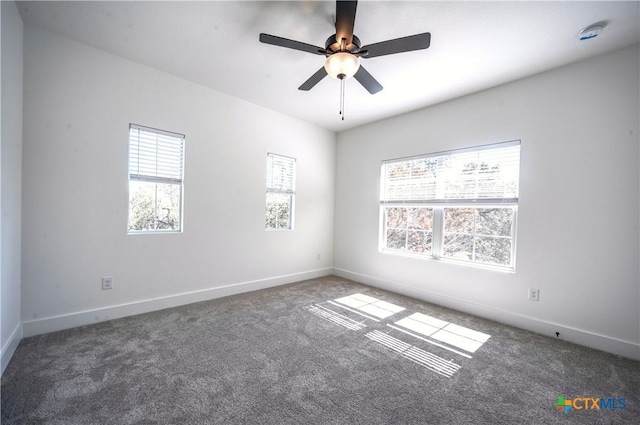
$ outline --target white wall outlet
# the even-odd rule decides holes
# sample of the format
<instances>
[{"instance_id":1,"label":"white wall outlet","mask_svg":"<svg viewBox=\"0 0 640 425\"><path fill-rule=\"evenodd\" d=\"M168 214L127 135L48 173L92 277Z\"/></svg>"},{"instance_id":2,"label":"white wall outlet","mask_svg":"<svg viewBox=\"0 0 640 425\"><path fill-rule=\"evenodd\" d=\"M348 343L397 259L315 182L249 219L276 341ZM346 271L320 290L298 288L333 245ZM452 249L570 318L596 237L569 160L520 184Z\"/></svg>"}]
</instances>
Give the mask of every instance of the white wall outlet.
<instances>
[{"instance_id":1,"label":"white wall outlet","mask_svg":"<svg viewBox=\"0 0 640 425\"><path fill-rule=\"evenodd\" d=\"M109 276L110 277L103 277L102 280L102 290L106 290L114 288L113 287L113 278Z\"/></svg>"},{"instance_id":2,"label":"white wall outlet","mask_svg":"<svg viewBox=\"0 0 640 425\"><path fill-rule=\"evenodd\" d=\"M532 301L539 301L539 294L540 290L536 288L529 288L528 291L528 299Z\"/></svg>"},{"instance_id":3,"label":"white wall outlet","mask_svg":"<svg viewBox=\"0 0 640 425\"><path fill-rule=\"evenodd\" d=\"M317 253L316 258L316 259L318 262L321 258L321 254L319 253Z\"/></svg>"}]
</instances>

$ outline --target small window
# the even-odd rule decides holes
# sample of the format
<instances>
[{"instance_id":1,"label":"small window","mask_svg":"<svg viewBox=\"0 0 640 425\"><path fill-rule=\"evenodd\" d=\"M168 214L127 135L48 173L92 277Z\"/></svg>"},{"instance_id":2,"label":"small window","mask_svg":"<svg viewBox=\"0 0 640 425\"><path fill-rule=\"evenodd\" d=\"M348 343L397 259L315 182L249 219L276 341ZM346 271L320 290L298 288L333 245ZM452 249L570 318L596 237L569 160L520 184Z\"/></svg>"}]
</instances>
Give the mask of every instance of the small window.
<instances>
[{"instance_id":1,"label":"small window","mask_svg":"<svg viewBox=\"0 0 640 425\"><path fill-rule=\"evenodd\" d=\"M383 162L381 173L381 204L382 228L380 242L382 252L396 253L427 258L439 258L486 265L497 268L515 269L515 233L519 183L520 141L504 143Z\"/></svg>"},{"instance_id":2,"label":"small window","mask_svg":"<svg viewBox=\"0 0 640 425\"><path fill-rule=\"evenodd\" d=\"M129 199L128 232L133 233L166 232L180 232L182 228L182 195L183 187L184 135L131 124L129 128Z\"/></svg>"},{"instance_id":3,"label":"small window","mask_svg":"<svg viewBox=\"0 0 640 425\"><path fill-rule=\"evenodd\" d=\"M267 157L266 209L265 220L265 230L293 230L295 191L295 169L296 159L274 154L268 152Z\"/></svg>"}]
</instances>

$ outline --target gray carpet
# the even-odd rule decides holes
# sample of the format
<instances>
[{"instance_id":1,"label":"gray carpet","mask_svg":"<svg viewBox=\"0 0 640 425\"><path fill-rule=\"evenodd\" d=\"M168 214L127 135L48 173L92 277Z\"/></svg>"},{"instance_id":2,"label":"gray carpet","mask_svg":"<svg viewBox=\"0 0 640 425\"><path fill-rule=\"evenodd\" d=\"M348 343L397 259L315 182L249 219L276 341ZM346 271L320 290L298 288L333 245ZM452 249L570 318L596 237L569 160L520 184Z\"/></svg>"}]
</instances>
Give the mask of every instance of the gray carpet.
<instances>
[{"instance_id":1,"label":"gray carpet","mask_svg":"<svg viewBox=\"0 0 640 425\"><path fill-rule=\"evenodd\" d=\"M1 379L2 424L471 424L640 423L640 363L414 300L332 276L24 339ZM559 395L567 399L604 397L605 407L598 409L556 409ZM393 314L394 305L405 309ZM428 334L431 325L438 333Z\"/></svg>"}]
</instances>

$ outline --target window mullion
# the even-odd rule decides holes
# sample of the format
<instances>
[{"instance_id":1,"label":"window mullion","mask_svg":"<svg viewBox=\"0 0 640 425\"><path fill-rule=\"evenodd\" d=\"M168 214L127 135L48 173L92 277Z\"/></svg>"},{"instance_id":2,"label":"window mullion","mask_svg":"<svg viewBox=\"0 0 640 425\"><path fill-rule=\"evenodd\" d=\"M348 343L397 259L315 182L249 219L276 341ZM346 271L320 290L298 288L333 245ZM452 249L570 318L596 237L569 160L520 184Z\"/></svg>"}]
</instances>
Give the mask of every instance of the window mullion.
<instances>
[{"instance_id":1,"label":"window mullion","mask_svg":"<svg viewBox=\"0 0 640 425\"><path fill-rule=\"evenodd\" d=\"M154 230L158 230L158 207L157 203L158 197L158 185L154 183L154 213L153 218L154 216L153 222Z\"/></svg>"},{"instance_id":2,"label":"window mullion","mask_svg":"<svg viewBox=\"0 0 640 425\"><path fill-rule=\"evenodd\" d=\"M405 242L404 247L405 245L405 251L409 252L409 227L410 229L409 222L410 212L410 208L406 208L406 214L405 233Z\"/></svg>"},{"instance_id":3,"label":"window mullion","mask_svg":"<svg viewBox=\"0 0 640 425\"><path fill-rule=\"evenodd\" d=\"M515 269L516 242L517 232L517 222L518 210L516 206L512 210L511 237L511 251L510 266Z\"/></svg>"},{"instance_id":4,"label":"window mullion","mask_svg":"<svg viewBox=\"0 0 640 425\"><path fill-rule=\"evenodd\" d=\"M472 261L475 262L476 260L476 251L477 233L477 229L478 209L474 210L473 220L473 224L472 243Z\"/></svg>"},{"instance_id":5,"label":"window mullion","mask_svg":"<svg viewBox=\"0 0 640 425\"><path fill-rule=\"evenodd\" d=\"M443 240L444 214L443 212L444 208L442 207L433 207L432 240L432 256L435 258L440 258L442 255Z\"/></svg>"}]
</instances>

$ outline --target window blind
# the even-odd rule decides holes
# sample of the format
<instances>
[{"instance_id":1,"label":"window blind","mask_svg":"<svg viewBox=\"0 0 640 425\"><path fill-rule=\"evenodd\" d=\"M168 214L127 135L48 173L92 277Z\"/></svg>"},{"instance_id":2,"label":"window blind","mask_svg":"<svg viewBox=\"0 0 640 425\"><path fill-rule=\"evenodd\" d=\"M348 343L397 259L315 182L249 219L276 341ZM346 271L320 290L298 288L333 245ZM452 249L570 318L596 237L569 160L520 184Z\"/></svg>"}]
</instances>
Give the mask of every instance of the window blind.
<instances>
[{"instance_id":1,"label":"window blind","mask_svg":"<svg viewBox=\"0 0 640 425\"><path fill-rule=\"evenodd\" d=\"M277 193L294 194L295 192L295 159L279 155L268 153L267 176L267 192Z\"/></svg>"},{"instance_id":2,"label":"window blind","mask_svg":"<svg viewBox=\"0 0 640 425\"><path fill-rule=\"evenodd\" d=\"M136 180L162 182L181 183L183 176L184 142L185 135L153 129L131 124L129 130L129 168L130 178Z\"/></svg>"},{"instance_id":3,"label":"window blind","mask_svg":"<svg viewBox=\"0 0 640 425\"><path fill-rule=\"evenodd\" d=\"M381 196L382 203L424 203L443 204L473 202L484 202L517 203L519 187L520 141L515 141L469 149L459 150L383 162Z\"/></svg>"}]
</instances>

